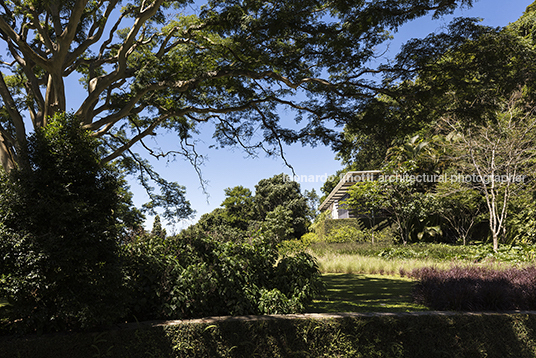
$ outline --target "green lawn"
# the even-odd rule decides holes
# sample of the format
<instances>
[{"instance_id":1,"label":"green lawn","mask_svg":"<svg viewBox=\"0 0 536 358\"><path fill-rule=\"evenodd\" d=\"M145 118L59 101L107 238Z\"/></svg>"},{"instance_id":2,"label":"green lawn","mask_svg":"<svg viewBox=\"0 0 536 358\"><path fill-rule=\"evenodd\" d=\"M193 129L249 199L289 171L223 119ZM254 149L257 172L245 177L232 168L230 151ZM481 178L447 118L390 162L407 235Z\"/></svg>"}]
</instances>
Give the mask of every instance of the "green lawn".
<instances>
[{"instance_id":1,"label":"green lawn","mask_svg":"<svg viewBox=\"0 0 536 358\"><path fill-rule=\"evenodd\" d=\"M413 281L402 277L374 275L348 274L325 274L322 277L326 285L327 290L324 297L315 301L308 311L320 313L349 312L400 312L419 311L428 310L424 306L413 303L411 297L411 292Z\"/></svg>"}]
</instances>

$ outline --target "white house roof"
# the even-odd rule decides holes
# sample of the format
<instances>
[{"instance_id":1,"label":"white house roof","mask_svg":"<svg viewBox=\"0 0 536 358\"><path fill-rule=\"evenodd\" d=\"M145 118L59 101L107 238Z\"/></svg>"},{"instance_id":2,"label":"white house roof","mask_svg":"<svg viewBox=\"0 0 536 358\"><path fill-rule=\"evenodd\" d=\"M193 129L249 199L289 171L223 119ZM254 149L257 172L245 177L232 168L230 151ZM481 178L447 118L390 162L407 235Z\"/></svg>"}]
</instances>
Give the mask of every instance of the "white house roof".
<instances>
[{"instance_id":1,"label":"white house roof","mask_svg":"<svg viewBox=\"0 0 536 358\"><path fill-rule=\"evenodd\" d=\"M351 171L344 174L339 182L335 188L331 192L328 196L321 204L319 207L319 211L323 211L329 208L333 202L337 202L343 198L347 193L349 188L358 182L374 180L378 177L381 172L378 170L371 170L367 171Z\"/></svg>"}]
</instances>

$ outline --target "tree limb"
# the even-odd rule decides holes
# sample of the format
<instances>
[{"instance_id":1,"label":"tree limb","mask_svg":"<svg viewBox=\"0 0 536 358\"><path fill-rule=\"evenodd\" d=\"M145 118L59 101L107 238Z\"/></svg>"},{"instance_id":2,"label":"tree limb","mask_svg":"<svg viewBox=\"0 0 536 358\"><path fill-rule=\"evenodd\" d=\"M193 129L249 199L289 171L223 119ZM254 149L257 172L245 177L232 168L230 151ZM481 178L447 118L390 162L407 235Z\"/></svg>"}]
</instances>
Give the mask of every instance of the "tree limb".
<instances>
[{"instance_id":1,"label":"tree limb","mask_svg":"<svg viewBox=\"0 0 536 358\"><path fill-rule=\"evenodd\" d=\"M5 103L5 107L10 116L12 121L15 128L17 141L18 145L22 146L26 146L26 133L24 124L23 119L9 90L4 80L4 76L2 72L0 72L0 95Z\"/></svg>"}]
</instances>

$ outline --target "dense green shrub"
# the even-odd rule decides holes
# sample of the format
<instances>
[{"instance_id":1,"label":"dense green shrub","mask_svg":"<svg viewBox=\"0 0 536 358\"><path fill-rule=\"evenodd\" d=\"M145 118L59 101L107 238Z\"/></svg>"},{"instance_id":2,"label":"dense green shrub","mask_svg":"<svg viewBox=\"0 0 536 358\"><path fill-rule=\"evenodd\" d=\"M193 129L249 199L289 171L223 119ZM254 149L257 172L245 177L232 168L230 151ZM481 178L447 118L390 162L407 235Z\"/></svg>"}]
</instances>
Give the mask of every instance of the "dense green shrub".
<instances>
[{"instance_id":1,"label":"dense green shrub","mask_svg":"<svg viewBox=\"0 0 536 358\"><path fill-rule=\"evenodd\" d=\"M369 228L358 229L352 226L341 226L331 230L329 234L325 236L325 241L328 243L350 243L354 242L363 243L367 242L374 243L387 243L392 241L392 233L387 229L377 231Z\"/></svg>"},{"instance_id":2,"label":"dense green shrub","mask_svg":"<svg viewBox=\"0 0 536 358\"><path fill-rule=\"evenodd\" d=\"M330 243L370 242L379 243L388 243L393 242L394 232L386 220L381 221L375 225L371 225L371 221L366 218L359 218L338 219L334 220L325 217L325 212L320 215L318 221L311 225L317 237L315 241L324 241Z\"/></svg>"},{"instance_id":3,"label":"dense green shrub","mask_svg":"<svg viewBox=\"0 0 536 358\"><path fill-rule=\"evenodd\" d=\"M123 247L126 275L131 298L131 314L138 319L176 318L186 318L219 315L233 315L300 312L321 289L320 275L315 261L309 254L301 253L279 259L278 245L273 245L270 240L261 238L239 241L220 240L210 233L205 233L198 230L188 230L175 237L161 238L150 236L139 236L133 239Z\"/></svg>"},{"instance_id":4,"label":"dense green shrub","mask_svg":"<svg viewBox=\"0 0 536 358\"><path fill-rule=\"evenodd\" d=\"M431 259L439 261L445 261L461 259L473 259L474 248L471 246L461 246L444 244L420 243L418 244L399 246L393 246L386 248L378 253L378 256L387 259Z\"/></svg>"},{"instance_id":5,"label":"dense green shrub","mask_svg":"<svg viewBox=\"0 0 536 358\"><path fill-rule=\"evenodd\" d=\"M301 237L301 241L305 243L304 244L308 246L312 243L318 241L318 237L316 233L312 232L310 232L305 234Z\"/></svg>"},{"instance_id":6,"label":"dense green shrub","mask_svg":"<svg viewBox=\"0 0 536 358\"><path fill-rule=\"evenodd\" d=\"M293 224L293 214L291 210L287 209L282 205L276 207L273 211L268 212L263 222L261 223L259 233L265 237L270 238L273 243L278 244L283 241L295 238Z\"/></svg>"},{"instance_id":7,"label":"dense green shrub","mask_svg":"<svg viewBox=\"0 0 536 358\"><path fill-rule=\"evenodd\" d=\"M536 247L531 244L525 244L519 243L512 246L502 245L495 251L493 250L493 246L490 242L490 244L470 246L470 250L466 257L467 258L477 262L484 261L496 261L516 264L523 263L533 263L536 256Z\"/></svg>"},{"instance_id":8,"label":"dense green shrub","mask_svg":"<svg viewBox=\"0 0 536 358\"><path fill-rule=\"evenodd\" d=\"M124 192L121 181L113 170L98 161L98 143L82 131L75 119L59 116L51 120L46 128L39 130L29 138L28 163L8 173L2 173L0 177L0 296L7 298L11 320L21 330L53 330L90 327L115 321L124 314L121 271L118 256L118 236L121 230L120 213L125 213L125 198L121 196Z\"/></svg>"},{"instance_id":9,"label":"dense green shrub","mask_svg":"<svg viewBox=\"0 0 536 358\"><path fill-rule=\"evenodd\" d=\"M299 239L295 239L285 240L279 243L278 246L280 254L284 256L306 251L312 244L318 240L317 235L311 232L304 235Z\"/></svg>"},{"instance_id":10,"label":"dense green shrub","mask_svg":"<svg viewBox=\"0 0 536 358\"><path fill-rule=\"evenodd\" d=\"M292 239L290 240L285 240L278 244L278 248L281 255L291 255L298 252L301 252L306 251L309 245L304 240Z\"/></svg>"}]
</instances>

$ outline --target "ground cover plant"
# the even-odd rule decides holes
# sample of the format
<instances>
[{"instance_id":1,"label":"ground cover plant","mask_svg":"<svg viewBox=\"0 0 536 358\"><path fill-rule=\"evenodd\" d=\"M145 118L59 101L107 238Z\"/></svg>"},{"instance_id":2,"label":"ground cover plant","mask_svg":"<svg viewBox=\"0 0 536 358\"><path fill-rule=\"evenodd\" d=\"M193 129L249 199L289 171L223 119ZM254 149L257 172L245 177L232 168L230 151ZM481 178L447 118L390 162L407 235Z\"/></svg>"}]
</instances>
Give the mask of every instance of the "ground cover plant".
<instances>
[{"instance_id":1,"label":"ground cover plant","mask_svg":"<svg viewBox=\"0 0 536 358\"><path fill-rule=\"evenodd\" d=\"M500 270L495 270L485 267L455 267L448 270L440 270L432 268L424 268L413 270L408 276L418 280L414 292L414 297L417 302L437 310L491 311L526 310L536 310L536 267L515 268L511 267Z\"/></svg>"}]
</instances>

